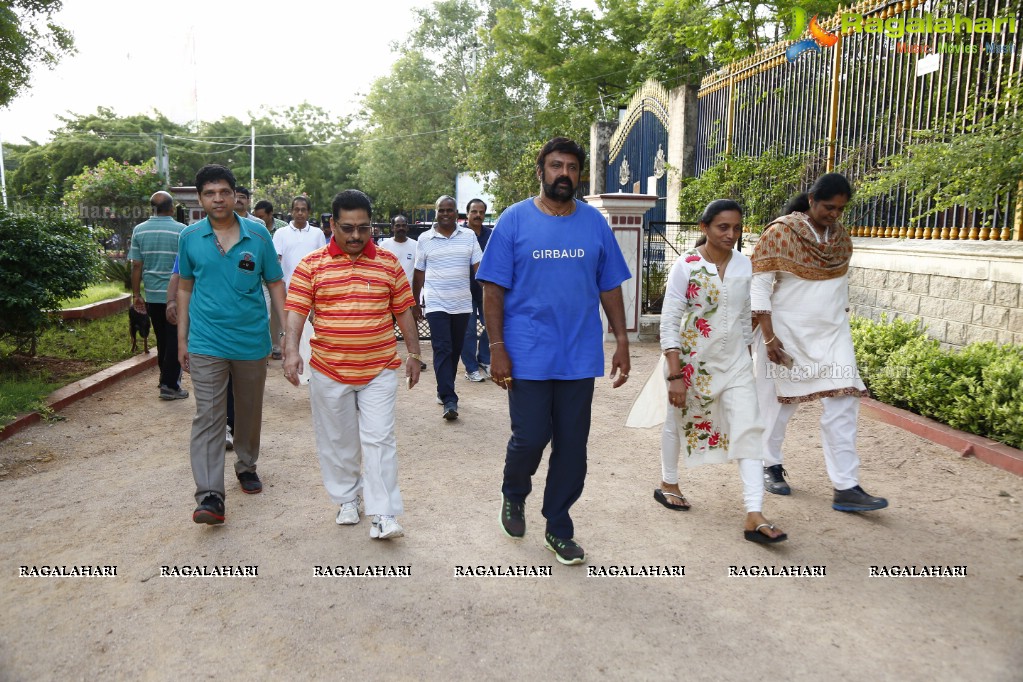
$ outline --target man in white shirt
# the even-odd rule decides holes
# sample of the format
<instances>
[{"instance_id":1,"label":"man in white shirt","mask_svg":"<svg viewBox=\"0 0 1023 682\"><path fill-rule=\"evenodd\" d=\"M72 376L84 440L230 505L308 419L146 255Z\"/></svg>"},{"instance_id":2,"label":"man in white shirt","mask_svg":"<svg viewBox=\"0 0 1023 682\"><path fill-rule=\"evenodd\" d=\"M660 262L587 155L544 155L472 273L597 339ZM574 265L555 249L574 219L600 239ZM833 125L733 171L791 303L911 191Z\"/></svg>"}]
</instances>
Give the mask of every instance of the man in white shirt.
<instances>
[{"instance_id":1,"label":"man in white shirt","mask_svg":"<svg viewBox=\"0 0 1023 682\"><path fill-rule=\"evenodd\" d=\"M414 267L417 248L417 240L408 237L408 225L407 218L400 214L392 218L391 224L393 236L380 240L379 247L395 255L402 266L411 288L413 281ZM421 316L421 301L417 299L412 312L417 321ZM421 368L424 372L427 367L426 362L421 362Z\"/></svg>"},{"instance_id":2,"label":"man in white shirt","mask_svg":"<svg viewBox=\"0 0 1023 682\"><path fill-rule=\"evenodd\" d=\"M325 246L327 241L323 232L320 228L310 224L311 206L308 197L299 195L293 198L291 205L292 221L284 227L279 228L273 235L273 242L283 271L285 288L287 292L293 274L300 261L307 255ZM311 324L306 320L297 347L303 355L303 361L308 365L309 342L313 332ZM304 383L308 382L308 374L304 373L299 379ZM284 336L283 332L274 341L280 341Z\"/></svg>"},{"instance_id":3,"label":"man in white shirt","mask_svg":"<svg viewBox=\"0 0 1023 682\"><path fill-rule=\"evenodd\" d=\"M443 406L443 418L450 421L458 418L458 397L455 391L455 376L472 307L470 287L470 274L475 272L483 255L473 230L457 226L457 211L455 200L449 196L441 196L436 203L437 222L432 229L421 235L417 245L413 283L413 297L421 301L421 294L425 289L425 314L430 327L438 400Z\"/></svg>"},{"instance_id":4,"label":"man in white shirt","mask_svg":"<svg viewBox=\"0 0 1023 682\"><path fill-rule=\"evenodd\" d=\"M323 233L319 228L311 226L308 221L311 209L308 197L298 196L293 199L291 206L292 220L286 227L277 230L273 236L274 245L280 260L284 275L284 281L286 286L290 285L291 277L300 260L310 253L326 245L326 240Z\"/></svg>"},{"instance_id":5,"label":"man in white shirt","mask_svg":"<svg viewBox=\"0 0 1023 682\"><path fill-rule=\"evenodd\" d=\"M408 225L406 216L400 214L391 219L392 237L385 238L380 242L379 246L395 255L403 268L410 286L412 285L417 245L416 240L408 237Z\"/></svg>"}]
</instances>

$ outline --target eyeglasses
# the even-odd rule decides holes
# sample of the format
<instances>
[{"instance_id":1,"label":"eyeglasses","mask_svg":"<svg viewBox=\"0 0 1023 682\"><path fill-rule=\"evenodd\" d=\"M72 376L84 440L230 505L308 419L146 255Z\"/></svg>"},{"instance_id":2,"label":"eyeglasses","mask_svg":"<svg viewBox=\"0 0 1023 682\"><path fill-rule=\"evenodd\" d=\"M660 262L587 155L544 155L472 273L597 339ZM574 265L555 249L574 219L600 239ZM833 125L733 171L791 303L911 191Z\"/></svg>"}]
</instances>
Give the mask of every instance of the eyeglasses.
<instances>
[{"instance_id":1,"label":"eyeglasses","mask_svg":"<svg viewBox=\"0 0 1023 682\"><path fill-rule=\"evenodd\" d=\"M370 224L357 225L343 224L337 225L341 231L346 234L350 234L357 231L361 233L368 233L372 231L372 225Z\"/></svg>"}]
</instances>

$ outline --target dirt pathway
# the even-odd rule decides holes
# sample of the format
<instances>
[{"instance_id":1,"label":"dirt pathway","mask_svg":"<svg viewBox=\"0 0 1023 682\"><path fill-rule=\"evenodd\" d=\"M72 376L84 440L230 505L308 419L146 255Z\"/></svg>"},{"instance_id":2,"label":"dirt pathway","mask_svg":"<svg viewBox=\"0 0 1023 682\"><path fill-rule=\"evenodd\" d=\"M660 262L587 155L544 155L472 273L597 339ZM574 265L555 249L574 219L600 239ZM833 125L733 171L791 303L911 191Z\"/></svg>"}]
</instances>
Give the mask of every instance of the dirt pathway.
<instances>
[{"instance_id":1,"label":"dirt pathway","mask_svg":"<svg viewBox=\"0 0 1023 682\"><path fill-rule=\"evenodd\" d=\"M815 407L803 407L790 427L786 463L795 493L786 499L768 495L766 514L788 531L791 541L770 549L741 540L741 486L734 466L709 467L683 472L683 487L694 507L689 513L670 513L651 499L659 473L659 431L624 430L624 416L658 355L655 345L633 346L633 382L616 392L602 379L596 389L587 486L574 511L578 539L588 551L589 567L685 565L685 577L587 577L587 568L560 566L543 546L539 494L529 498L526 541L517 544L502 536L496 521L508 416L503 394L496 386L459 381L461 419L446 424L433 400L433 375L399 398L399 444L407 537L387 544L368 540L368 523L339 528L319 477L306 392L286 384L274 362L267 385L260 473L267 488L262 495L244 496L228 482L228 523L219 528L196 527L189 519L193 504L187 445L193 402L159 402L153 370L66 409L64 422L31 427L0 446L0 679L398 679L494 677L500 679L768 679L1019 680L1023 663L1023 553L1020 518L1023 480L886 425L863 418L860 431L864 487L891 500L890 509L866 516L833 512L820 450ZM870 565L967 566L966 578L867 577ZM114 578L19 577L20 566L117 565ZM412 566L408 578L313 577L316 565ZM258 577L160 577L160 566L258 565ZM728 577L729 566L826 566L826 577ZM550 577L454 577L455 566L553 566Z\"/></svg>"}]
</instances>

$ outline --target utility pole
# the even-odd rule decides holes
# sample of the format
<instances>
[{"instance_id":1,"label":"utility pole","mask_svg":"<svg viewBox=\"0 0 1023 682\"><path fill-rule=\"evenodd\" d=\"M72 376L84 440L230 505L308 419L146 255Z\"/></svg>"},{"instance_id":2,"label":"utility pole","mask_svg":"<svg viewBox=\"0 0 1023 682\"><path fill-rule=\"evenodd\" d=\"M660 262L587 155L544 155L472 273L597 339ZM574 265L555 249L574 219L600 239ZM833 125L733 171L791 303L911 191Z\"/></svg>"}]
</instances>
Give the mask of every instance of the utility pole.
<instances>
[{"instance_id":1,"label":"utility pole","mask_svg":"<svg viewBox=\"0 0 1023 682\"><path fill-rule=\"evenodd\" d=\"M6 209L8 205L7 201L7 197L5 177L4 160L3 153L2 138L0 138L0 193L2 193L2 199L4 208Z\"/></svg>"},{"instance_id":2,"label":"utility pole","mask_svg":"<svg viewBox=\"0 0 1023 682\"><path fill-rule=\"evenodd\" d=\"M254 179L255 155L255 130L254 126L251 126L250 159L250 191L255 188Z\"/></svg>"},{"instance_id":3,"label":"utility pole","mask_svg":"<svg viewBox=\"0 0 1023 682\"><path fill-rule=\"evenodd\" d=\"M157 174L163 178L165 182L169 185L170 181L169 172L169 151L164 143L164 133L156 133L156 164Z\"/></svg>"}]
</instances>

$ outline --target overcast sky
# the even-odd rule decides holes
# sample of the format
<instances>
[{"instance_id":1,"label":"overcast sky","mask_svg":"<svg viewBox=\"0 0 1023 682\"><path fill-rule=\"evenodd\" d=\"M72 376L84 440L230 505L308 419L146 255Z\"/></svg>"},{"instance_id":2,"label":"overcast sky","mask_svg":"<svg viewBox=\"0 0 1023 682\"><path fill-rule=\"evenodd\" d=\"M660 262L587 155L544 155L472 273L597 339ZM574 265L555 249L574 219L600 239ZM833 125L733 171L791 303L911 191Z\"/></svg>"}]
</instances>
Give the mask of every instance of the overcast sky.
<instances>
[{"instance_id":1,"label":"overcast sky","mask_svg":"<svg viewBox=\"0 0 1023 682\"><path fill-rule=\"evenodd\" d=\"M171 3L156 3L149 0L65 0L63 9L54 19L73 32L78 53L63 59L53 71L38 67L32 74L32 87L0 112L0 140L20 144L25 137L41 142L51 139L50 131L60 126L57 116L67 112L92 113L100 106L110 107L121 116L158 110L176 122L213 121L230 114L246 121L249 113L308 102L342 115L357 112L359 101L376 78L387 74L396 56L390 46L404 39L414 25L413 8L431 6L431 0L256 0L234 3L211 0L177 0ZM596 9L594 0L570 0L573 6Z\"/></svg>"},{"instance_id":2,"label":"overcast sky","mask_svg":"<svg viewBox=\"0 0 1023 682\"><path fill-rule=\"evenodd\" d=\"M60 124L56 116L66 112L91 113L99 106L109 106L121 115L150 112L154 107L175 121L214 120L230 114L246 120L247 112L298 104L304 100L340 114L354 113L373 80L387 73L395 57L390 44L405 37L413 26L412 8L430 6L430 0L294 0L233 3L210 0L177 0L171 3L156 3L145 0L65 0L64 8L55 19L73 32L78 53L63 59L53 71L38 67L32 74L32 88L0 111L0 136L4 142L19 143L25 137L44 142Z\"/></svg>"}]
</instances>

